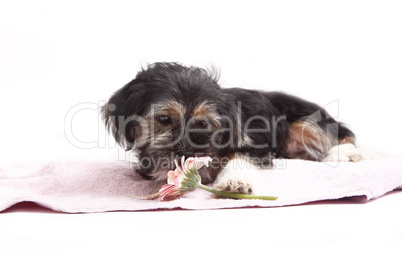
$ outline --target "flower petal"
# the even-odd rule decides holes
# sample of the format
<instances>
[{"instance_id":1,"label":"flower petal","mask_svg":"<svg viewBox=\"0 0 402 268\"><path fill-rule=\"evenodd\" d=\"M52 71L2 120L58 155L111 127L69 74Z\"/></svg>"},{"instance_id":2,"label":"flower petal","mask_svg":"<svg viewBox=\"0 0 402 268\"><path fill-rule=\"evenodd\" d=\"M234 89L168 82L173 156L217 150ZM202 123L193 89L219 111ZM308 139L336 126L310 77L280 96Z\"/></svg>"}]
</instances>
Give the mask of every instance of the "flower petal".
<instances>
[{"instance_id":1,"label":"flower petal","mask_svg":"<svg viewBox=\"0 0 402 268\"><path fill-rule=\"evenodd\" d=\"M177 171L177 172L181 171L182 173L182 170L179 165L176 159L174 159L174 162L176 167L175 172Z\"/></svg>"},{"instance_id":2,"label":"flower petal","mask_svg":"<svg viewBox=\"0 0 402 268\"><path fill-rule=\"evenodd\" d=\"M209 166L209 162L213 161L211 157L189 157L186 161L185 165L186 167L185 169L187 170L194 167L194 166L198 169L202 168L205 164L205 166Z\"/></svg>"},{"instance_id":3,"label":"flower petal","mask_svg":"<svg viewBox=\"0 0 402 268\"><path fill-rule=\"evenodd\" d=\"M159 199L160 201L164 201L167 198L173 198L181 195L180 193L180 189L174 185L164 184L159 191Z\"/></svg>"},{"instance_id":4,"label":"flower petal","mask_svg":"<svg viewBox=\"0 0 402 268\"><path fill-rule=\"evenodd\" d=\"M204 165L208 167L209 166L209 162L213 161L211 157L199 157L196 161L197 169L199 169L204 166Z\"/></svg>"},{"instance_id":5,"label":"flower petal","mask_svg":"<svg viewBox=\"0 0 402 268\"><path fill-rule=\"evenodd\" d=\"M170 185L174 185L175 183L176 177L177 179L176 171L169 171L167 175L168 176L167 181L168 184Z\"/></svg>"},{"instance_id":6,"label":"flower petal","mask_svg":"<svg viewBox=\"0 0 402 268\"><path fill-rule=\"evenodd\" d=\"M181 166L183 171L186 172L185 161L185 156L182 156L181 161Z\"/></svg>"},{"instance_id":7,"label":"flower petal","mask_svg":"<svg viewBox=\"0 0 402 268\"><path fill-rule=\"evenodd\" d=\"M182 173L178 175L175 180L174 185L178 187L181 187L183 179L184 179L185 175L186 174Z\"/></svg>"},{"instance_id":8,"label":"flower petal","mask_svg":"<svg viewBox=\"0 0 402 268\"><path fill-rule=\"evenodd\" d=\"M190 158L186 159L186 161L185 161L183 170L186 172L191 168L192 168L192 165L194 161L194 158L192 157L188 157Z\"/></svg>"},{"instance_id":9,"label":"flower petal","mask_svg":"<svg viewBox=\"0 0 402 268\"><path fill-rule=\"evenodd\" d=\"M183 171L179 168L177 168L174 170L174 174L176 177L183 173Z\"/></svg>"}]
</instances>

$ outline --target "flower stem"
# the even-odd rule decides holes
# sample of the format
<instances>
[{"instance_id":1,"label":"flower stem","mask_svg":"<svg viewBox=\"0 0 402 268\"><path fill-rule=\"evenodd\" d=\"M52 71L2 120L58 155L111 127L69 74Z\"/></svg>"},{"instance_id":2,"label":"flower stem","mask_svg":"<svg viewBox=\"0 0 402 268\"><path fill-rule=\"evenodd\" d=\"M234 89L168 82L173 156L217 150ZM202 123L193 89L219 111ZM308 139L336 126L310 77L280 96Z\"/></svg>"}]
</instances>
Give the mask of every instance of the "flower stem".
<instances>
[{"instance_id":1,"label":"flower stem","mask_svg":"<svg viewBox=\"0 0 402 268\"><path fill-rule=\"evenodd\" d=\"M279 197L269 196L260 196L244 194L228 192L216 190L216 189L208 187L200 183L199 185L198 183L198 187L202 189L221 196L230 198L241 199L254 199L271 200L275 200Z\"/></svg>"}]
</instances>

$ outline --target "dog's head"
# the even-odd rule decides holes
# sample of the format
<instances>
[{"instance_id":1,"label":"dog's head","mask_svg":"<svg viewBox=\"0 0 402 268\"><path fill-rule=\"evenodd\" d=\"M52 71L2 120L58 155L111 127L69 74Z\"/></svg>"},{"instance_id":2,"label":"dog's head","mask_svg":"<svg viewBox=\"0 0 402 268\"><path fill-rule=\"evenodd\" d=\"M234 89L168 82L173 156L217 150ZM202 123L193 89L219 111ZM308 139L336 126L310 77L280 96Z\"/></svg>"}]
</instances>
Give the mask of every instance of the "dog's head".
<instances>
[{"instance_id":1,"label":"dog's head","mask_svg":"<svg viewBox=\"0 0 402 268\"><path fill-rule=\"evenodd\" d=\"M237 141L236 132L236 108L230 98L223 93L217 82L217 76L213 73L201 68L184 66L176 63L155 63L141 70L133 80L115 93L103 108L103 113L106 125L112 133L119 144L128 150L133 149L137 152L139 163L138 171L147 178L154 179L165 179L168 171L174 168L174 159L183 155L187 157L208 155L214 158L219 158L230 153Z\"/></svg>"}]
</instances>

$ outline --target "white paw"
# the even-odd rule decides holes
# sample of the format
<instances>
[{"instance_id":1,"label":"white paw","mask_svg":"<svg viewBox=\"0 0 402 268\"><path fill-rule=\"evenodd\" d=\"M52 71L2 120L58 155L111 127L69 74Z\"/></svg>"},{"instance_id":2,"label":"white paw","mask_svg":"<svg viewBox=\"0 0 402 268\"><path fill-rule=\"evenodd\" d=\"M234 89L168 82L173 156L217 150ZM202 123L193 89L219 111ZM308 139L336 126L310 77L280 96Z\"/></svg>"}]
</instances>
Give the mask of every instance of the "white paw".
<instances>
[{"instance_id":1,"label":"white paw","mask_svg":"<svg viewBox=\"0 0 402 268\"><path fill-rule=\"evenodd\" d=\"M222 191L233 192L247 194L252 194L254 191L252 180L253 177L259 177L255 175L261 170L252 164L244 157L237 156L229 162L219 174L213 186L215 188Z\"/></svg>"},{"instance_id":2,"label":"white paw","mask_svg":"<svg viewBox=\"0 0 402 268\"><path fill-rule=\"evenodd\" d=\"M222 191L239 193L246 194L252 194L253 192L253 188L251 184L245 180L243 179L222 178L216 182L213 187L217 189Z\"/></svg>"},{"instance_id":3,"label":"white paw","mask_svg":"<svg viewBox=\"0 0 402 268\"><path fill-rule=\"evenodd\" d=\"M357 162L362 160L373 159L380 157L379 154L374 151L367 149L361 148L357 148L355 145L351 144L342 144L333 147L329 150L326 156L323 160L325 162L346 162L350 161Z\"/></svg>"}]
</instances>

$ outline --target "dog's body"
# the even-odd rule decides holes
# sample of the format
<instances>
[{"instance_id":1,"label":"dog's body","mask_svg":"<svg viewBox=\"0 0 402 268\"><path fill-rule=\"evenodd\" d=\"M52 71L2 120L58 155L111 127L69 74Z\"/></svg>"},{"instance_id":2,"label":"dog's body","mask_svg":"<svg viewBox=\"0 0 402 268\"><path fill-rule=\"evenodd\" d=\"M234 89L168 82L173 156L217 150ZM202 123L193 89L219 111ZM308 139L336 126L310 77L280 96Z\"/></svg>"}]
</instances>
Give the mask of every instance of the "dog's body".
<instances>
[{"instance_id":1,"label":"dog's body","mask_svg":"<svg viewBox=\"0 0 402 268\"><path fill-rule=\"evenodd\" d=\"M112 132L117 142L128 150L132 149L137 152L139 161L138 172L148 179L166 179L168 171L174 168L174 159L183 156L211 156L213 160L209 168L205 167L201 170L203 179L208 182L216 181L215 186L223 190L252 193L252 186L243 178L236 178L236 174L230 171L234 164L240 161L251 163L252 168L266 168L272 166L272 158L295 158L319 161L326 160L347 160L360 157L351 152L348 156L337 157L338 151L333 148L343 148L345 144L354 148L354 135L348 128L338 123L321 107L313 103L279 92L269 92L236 88L222 88L218 85L216 76L201 68L184 66L176 63L154 63L139 72L136 78L114 94L103 108L106 125Z\"/></svg>"}]
</instances>

